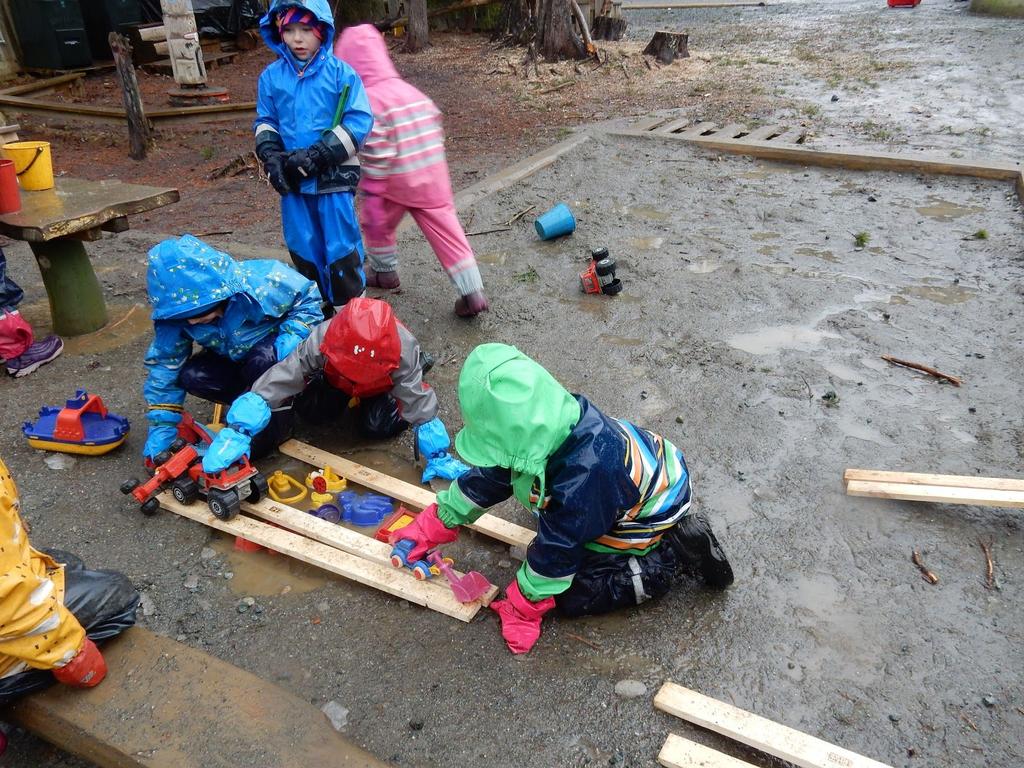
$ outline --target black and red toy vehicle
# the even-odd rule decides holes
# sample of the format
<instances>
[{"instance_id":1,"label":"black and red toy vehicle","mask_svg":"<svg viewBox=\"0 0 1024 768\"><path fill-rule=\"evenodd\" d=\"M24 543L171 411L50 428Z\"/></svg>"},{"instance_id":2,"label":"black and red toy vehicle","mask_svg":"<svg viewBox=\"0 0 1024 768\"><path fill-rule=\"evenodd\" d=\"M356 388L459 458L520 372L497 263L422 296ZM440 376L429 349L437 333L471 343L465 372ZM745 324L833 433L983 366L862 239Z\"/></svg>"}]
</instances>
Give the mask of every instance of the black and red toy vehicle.
<instances>
[{"instance_id":1,"label":"black and red toy vehicle","mask_svg":"<svg viewBox=\"0 0 1024 768\"><path fill-rule=\"evenodd\" d=\"M168 488L177 502L188 505L200 497L205 497L211 513L221 520L230 520L239 513L241 501L256 503L268 493L267 479L243 456L240 461L219 473L209 474L203 471L201 456L194 445L179 436L168 449L155 457L154 476L142 484L136 479L125 481L120 488L123 494L131 495L140 503L142 512L147 515L156 515L160 505L156 495ZM213 439L205 429L191 423L187 426L193 429L192 435L207 443Z\"/></svg>"}]
</instances>

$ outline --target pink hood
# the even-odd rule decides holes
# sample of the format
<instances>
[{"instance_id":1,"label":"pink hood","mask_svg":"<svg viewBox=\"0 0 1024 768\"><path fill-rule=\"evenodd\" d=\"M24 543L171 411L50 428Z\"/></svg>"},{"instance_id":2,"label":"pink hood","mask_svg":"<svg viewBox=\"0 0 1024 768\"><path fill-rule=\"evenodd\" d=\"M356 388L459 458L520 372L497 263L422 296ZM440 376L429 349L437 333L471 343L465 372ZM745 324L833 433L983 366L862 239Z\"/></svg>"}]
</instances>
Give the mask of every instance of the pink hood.
<instances>
[{"instance_id":1,"label":"pink hood","mask_svg":"<svg viewBox=\"0 0 1024 768\"><path fill-rule=\"evenodd\" d=\"M373 25L365 24L344 29L334 44L334 54L350 65L360 77L365 87L370 87L384 80L398 78L399 74L391 61L386 43L382 35Z\"/></svg>"}]
</instances>

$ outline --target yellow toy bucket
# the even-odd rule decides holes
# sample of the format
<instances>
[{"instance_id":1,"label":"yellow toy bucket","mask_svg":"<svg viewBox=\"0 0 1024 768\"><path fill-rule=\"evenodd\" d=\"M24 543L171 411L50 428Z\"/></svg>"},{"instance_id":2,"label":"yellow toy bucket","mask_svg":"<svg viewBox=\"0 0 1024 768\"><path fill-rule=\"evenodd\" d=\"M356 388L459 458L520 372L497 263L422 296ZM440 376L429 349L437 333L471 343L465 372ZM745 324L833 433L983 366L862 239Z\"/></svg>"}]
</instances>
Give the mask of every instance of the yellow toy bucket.
<instances>
[{"instance_id":1,"label":"yellow toy bucket","mask_svg":"<svg viewBox=\"0 0 1024 768\"><path fill-rule=\"evenodd\" d=\"M50 146L49 142L35 141L21 141L4 144L2 150L5 157L13 161L18 179L22 188L27 191L34 191L50 189L54 186L54 181Z\"/></svg>"}]
</instances>

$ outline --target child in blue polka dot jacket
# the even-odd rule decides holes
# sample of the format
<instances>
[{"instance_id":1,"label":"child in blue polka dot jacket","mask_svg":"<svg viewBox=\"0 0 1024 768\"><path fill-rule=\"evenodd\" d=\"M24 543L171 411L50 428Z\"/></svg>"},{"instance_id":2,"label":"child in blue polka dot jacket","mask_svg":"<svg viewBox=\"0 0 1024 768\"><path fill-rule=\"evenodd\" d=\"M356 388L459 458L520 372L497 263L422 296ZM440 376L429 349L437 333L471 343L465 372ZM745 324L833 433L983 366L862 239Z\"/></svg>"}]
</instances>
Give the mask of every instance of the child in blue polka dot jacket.
<instances>
[{"instance_id":1,"label":"child in blue polka dot jacket","mask_svg":"<svg viewBox=\"0 0 1024 768\"><path fill-rule=\"evenodd\" d=\"M164 240L148 252L147 295L153 308L154 336L145 358L147 375L143 390L148 406L149 431L143 452L148 464L174 441L183 412L186 393L217 403L229 404L248 389L267 369L290 354L323 319L321 296L316 284L275 259L238 261L190 235ZM289 435L292 419L289 405L275 412L267 429L253 442L252 457L265 455Z\"/></svg>"}]
</instances>

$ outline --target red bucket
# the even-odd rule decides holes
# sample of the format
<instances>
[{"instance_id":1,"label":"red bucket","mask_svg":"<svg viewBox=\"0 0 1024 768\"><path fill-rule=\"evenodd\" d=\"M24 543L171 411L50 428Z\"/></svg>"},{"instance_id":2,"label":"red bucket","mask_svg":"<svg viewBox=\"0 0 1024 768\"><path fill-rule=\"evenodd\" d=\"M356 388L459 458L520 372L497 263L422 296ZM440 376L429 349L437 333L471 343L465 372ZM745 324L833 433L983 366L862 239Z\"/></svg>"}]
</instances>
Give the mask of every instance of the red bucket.
<instances>
[{"instance_id":1,"label":"red bucket","mask_svg":"<svg viewBox=\"0 0 1024 768\"><path fill-rule=\"evenodd\" d=\"M13 161L6 159L0 159L0 214L16 213L21 210L21 203L16 171Z\"/></svg>"}]
</instances>

